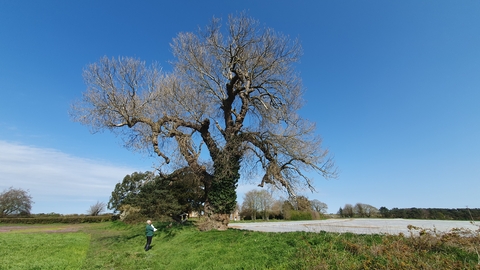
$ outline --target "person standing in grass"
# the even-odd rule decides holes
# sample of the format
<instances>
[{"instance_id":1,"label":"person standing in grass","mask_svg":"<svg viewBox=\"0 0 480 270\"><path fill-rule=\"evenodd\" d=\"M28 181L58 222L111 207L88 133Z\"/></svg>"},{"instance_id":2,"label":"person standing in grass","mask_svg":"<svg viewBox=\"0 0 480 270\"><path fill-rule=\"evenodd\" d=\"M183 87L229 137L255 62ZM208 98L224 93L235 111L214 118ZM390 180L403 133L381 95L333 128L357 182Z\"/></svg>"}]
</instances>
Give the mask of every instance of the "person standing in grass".
<instances>
[{"instance_id":1,"label":"person standing in grass","mask_svg":"<svg viewBox=\"0 0 480 270\"><path fill-rule=\"evenodd\" d=\"M153 226L151 220L147 220L146 231L146 240L145 251L147 251L151 248L150 247L154 233L157 229Z\"/></svg>"}]
</instances>

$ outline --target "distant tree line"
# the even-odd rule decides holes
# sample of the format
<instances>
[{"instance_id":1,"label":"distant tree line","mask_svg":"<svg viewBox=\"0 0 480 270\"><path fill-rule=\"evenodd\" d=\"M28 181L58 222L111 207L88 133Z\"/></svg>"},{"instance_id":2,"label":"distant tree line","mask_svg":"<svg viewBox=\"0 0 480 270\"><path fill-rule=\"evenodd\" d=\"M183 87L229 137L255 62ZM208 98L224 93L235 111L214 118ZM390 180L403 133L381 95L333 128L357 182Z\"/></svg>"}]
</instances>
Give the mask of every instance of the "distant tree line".
<instances>
[{"instance_id":1,"label":"distant tree line","mask_svg":"<svg viewBox=\"0 0 480 270\"><path fill-rule=\"evenodd\" d=\"M274 219L297 220L308 220L324 218L325 215L328 208L326 204L317 200L310 200L304 196L299 196L294 199L292 198L287 200L283 199L275 199L267 190L253 190L246 193L243 199L243 203L241 207L237 207L240 209L240 218L246 220L255 220L259 219L266 220Z\"/></svg>"},{"instance_id":2,"label":"distant tree line","mask_svg":"<svg viewBox=\"0 0 480 270\"><path fill-rule=\"evenodd\" d=\"M393 218L416 219L458 220L480 220L480 209L458 208L454 209L440 208L395 208L389 209L385 207L381 207L378 209L370 205L361 203L354 204L356 205L347 204L337 212L337 215L344 218Z\"/></svg>"},{"instance_id":3,"label":"distant tree line","mask_svg":"<svg viewBox=\"0 0 480 270\"><path fill-rule=\"evenodd\" d=\"M393 208L389 210L385 207L381 207L379 210L381 217L388 218L394 218L417 219L427 219L450 220L480 220L480 208L472 208L474 209L464 208L449 209L445 208Z\"/></svg>"},{"instance_id":4,"label":"distant tree line","mask_svg":"<svg viewBox=\"0 0 480 270\"><path fill-rule=\"evenodd\" d=\"M358 218L364 218L379 217L379 209L375 208L375 207L368 204L360 203L354 204L356 205L346 204L342 209L341 207L337 213L340 217L349 218L357 217Z\"/></svg>"}]
</instances>

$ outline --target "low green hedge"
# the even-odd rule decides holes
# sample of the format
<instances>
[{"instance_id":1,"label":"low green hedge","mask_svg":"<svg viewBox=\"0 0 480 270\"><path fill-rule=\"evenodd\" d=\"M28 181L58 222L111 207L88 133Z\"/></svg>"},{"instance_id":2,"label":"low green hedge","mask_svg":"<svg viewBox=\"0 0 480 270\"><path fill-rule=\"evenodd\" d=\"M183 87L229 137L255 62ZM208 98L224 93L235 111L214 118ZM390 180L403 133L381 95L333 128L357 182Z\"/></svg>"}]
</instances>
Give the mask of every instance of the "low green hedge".
<instances>
[{"instance_id":1,"label":"low green hedge","mask_svg":"<svg viewBox=\"0 0 480 270\"><path fill-rule=\"evenodd\" d=\"M290 216L289 220L297 221L298 220L312 220L312 213L309 211L303 211L293 210L290 212Z\"/></svg>"},{"instance_id":2,"label":"low green hedge","mask_svg":"<svg viewBox=\"0 0 480 270\"><path fill-rule=\"evenodd\" d=\"M17 217L5 218L0 218L0 223L17 224L41 224L64 223L72 224L81 223L94 223L110 221L114 220L114 215L102 215L100 216L69 216L47 217L35 217L21 218Z\"/></svg>"}]
</instances>

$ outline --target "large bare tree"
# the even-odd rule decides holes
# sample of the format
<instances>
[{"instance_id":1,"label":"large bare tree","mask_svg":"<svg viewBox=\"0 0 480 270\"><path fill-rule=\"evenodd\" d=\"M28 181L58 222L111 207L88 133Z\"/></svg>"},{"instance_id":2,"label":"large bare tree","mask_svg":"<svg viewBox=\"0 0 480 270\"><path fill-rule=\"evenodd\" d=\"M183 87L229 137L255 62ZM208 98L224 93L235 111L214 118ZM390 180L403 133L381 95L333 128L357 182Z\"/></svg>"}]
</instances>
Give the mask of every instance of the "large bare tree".
<instances>
[{"instance_id":1,"label":"large bare tree","mask_svg":"<svg viewBox=\"0 0 480 270\"><path fill-rule=\"evenodd\" d=\"M312 179L304 173L309 170L317 171L325 177L335 176L335 170L326 150L321 148L321 140L315 133L315 125L301 118L297 113L301 107L303 90L300 78L295 74L294 65L302 54L299 42L262 26L255 20L243 14L230 17L224 28L219 19L213 19L211 24L195 33L179 33L171 45L175 58L172 71L165 74L156 63L150 66L137 59L124 57L118 59L105 57L84 69L84 77L87 87L82 100L74 103L71 110L74 120L89 126L94 130L109 129L122 135L128 147L139 150L144 149L151 150L161 158L160 170L171 170L188 165L201 180L205 190L205 212L207 221L204 229L225 229L228 224L228 215L236 206L236 189L241 171L259 175L259 186L269 184L287 191L290 196L294 196L297 189L307 187L313 189Z\"/></svg>"},{"instance_id":2,"label":"large bare tree","mask_svg":"<svg viewBox=\"0 0 480 270\"><path fill-rule=\"evenodd\" d=\"M33 203L32 198L26 190L11 187L3 191L0 195L0 217L11 215L30 215L31 208Z\"/></svg>"}]
</instances>

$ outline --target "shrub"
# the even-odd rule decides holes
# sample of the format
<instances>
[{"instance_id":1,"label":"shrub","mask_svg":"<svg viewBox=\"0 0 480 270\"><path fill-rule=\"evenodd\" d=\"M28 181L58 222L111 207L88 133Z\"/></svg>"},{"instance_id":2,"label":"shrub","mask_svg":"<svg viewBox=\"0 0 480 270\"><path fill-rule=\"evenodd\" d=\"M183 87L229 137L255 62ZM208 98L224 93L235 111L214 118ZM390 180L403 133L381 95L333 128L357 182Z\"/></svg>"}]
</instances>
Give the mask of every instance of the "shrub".
<instances>
[{"instance_id":1,"label":"shrub","mask_svg":"<svg viewBox=\"0 0 480 270\"><path fill-rule=\"evenodd\" d=\"M293 210L291 211L290 212L290 220L312 220L312 213L309 211L303 211Z\"/></svg>"}]
</instances>

